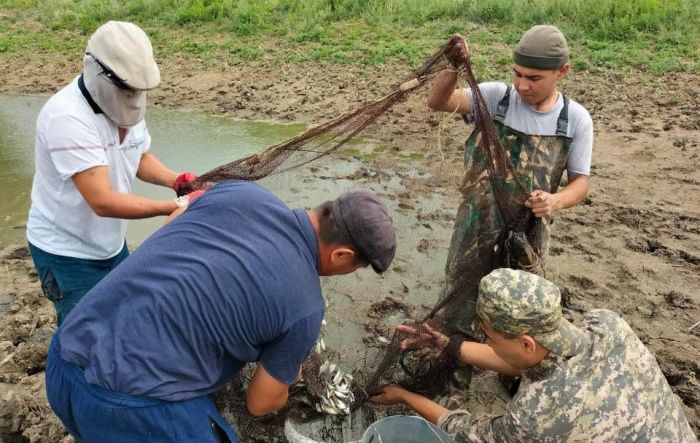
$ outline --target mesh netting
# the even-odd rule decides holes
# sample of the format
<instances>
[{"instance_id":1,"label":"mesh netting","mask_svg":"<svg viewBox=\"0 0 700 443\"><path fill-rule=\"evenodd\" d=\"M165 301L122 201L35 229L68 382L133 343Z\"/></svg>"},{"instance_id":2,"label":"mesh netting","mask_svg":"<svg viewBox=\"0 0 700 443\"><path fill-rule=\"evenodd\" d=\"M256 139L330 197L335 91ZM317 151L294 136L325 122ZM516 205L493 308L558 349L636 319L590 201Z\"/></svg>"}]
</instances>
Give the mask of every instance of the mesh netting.
<instances>
[{"instance_id":1,"label":"mesh netting","mask_svg":"<svg viewBox=\"0 0 700 443\"><path fill-rule=\"evenodd\" d=\"M480 278L498 267L519 265L536 270L540 265L539 222L523 204L529 193L502 146L473 74L468 50L462 38L455 36L420 67L383 97L258 153L215 168L178 190L181 195L208 187L218 181L234 179L265 180L325 164L361 135L382 133L370 127L381 117L428 84L443 69L457 69L473 91L475 123L479 161L453 165L460 172L452 185L455 195L435 195L431 204L418 207L409 200L415 189L399 190L392 185L394 178L366 164L345 176L328 177L330 182L360 178L391 201L392 217L400 230L402 222L417 227L433 236L412 242L399 236L399 247L408 242L417 250L433 248L446 252L452 226L454 207L462 201L458 215L495 221L467 241L467 246L455 252L454 243L449 256L435 252L428 260L441 262L439 276L432 276L429 283L420 281L425 272L420 263L412 268L415 254L399 253L388 276L366 278L347 276L324 280L324 291L331 305L326 317L335 312L335 319L324 329L341 329L341 333L326 332L303 368L304 384L292 388L289 404L272 419L279 421L289 415L299 422L317 419L328 414L344 415L359 408L383 383L398 383L412 390L434 395L445 386L442 382L455 368L437 359L427 363L400 351L401 334L393 332L393 325L403 322L428 322L450 333L450 312L457 307L474 304ZM217 396L217 405L224 410L244 410L242 390L250 374L243 373L243 384L233 384ZM438 302L431 307L420 296L436 286L439 290ZM409 170L401 175L402 184L411 183L417 187L418 180L410 181L423 173ZM288 181L295 183L302 180L303 172ZM348 342L355 342L354 352L348 350ZM447 214L436 207L451 207ZM470 331L457 328L463 334L469 337ZM422 186L430 189L430 178Z\"/></svg>"}]
</instances>

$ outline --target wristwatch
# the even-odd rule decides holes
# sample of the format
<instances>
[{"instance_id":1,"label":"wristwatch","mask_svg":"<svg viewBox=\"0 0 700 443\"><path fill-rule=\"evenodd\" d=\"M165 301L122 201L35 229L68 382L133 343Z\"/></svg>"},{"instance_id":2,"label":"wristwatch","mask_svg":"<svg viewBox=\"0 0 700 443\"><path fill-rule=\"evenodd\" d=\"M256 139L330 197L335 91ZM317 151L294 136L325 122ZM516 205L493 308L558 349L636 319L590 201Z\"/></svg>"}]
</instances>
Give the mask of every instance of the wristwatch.
<instances>
[{"instance_id":1,"label":"wristwatch","mask_svg":"<svg viewBox=\"0 0 700 443\"><path fill-rule=\"evenodd\" d=\"M175 197L174 201L179 208L183 208L188 206L189 202L189 198L186 196L181 196L176 198Z\"/></svg>"}]
</instances>

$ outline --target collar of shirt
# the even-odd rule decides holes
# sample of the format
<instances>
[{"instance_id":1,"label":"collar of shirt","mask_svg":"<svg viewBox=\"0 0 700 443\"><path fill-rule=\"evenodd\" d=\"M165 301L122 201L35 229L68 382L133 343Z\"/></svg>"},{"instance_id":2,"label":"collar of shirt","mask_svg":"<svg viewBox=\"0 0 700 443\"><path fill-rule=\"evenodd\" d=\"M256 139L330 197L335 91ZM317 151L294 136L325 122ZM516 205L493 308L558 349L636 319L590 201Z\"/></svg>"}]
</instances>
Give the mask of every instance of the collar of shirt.
<instances>
[{"instance_id":1,"label":"collar of shirt","mask_svg":"<svg viewBox=\"0 0 700 443\"><path fill-rule=\"evenodd\" d=\"M539 381L548 377L560 366L568 359L565 357L550 353L541 362L534 366L523 371L523 376L526 377L532 381Z\"/></svg>"}]
</instances>

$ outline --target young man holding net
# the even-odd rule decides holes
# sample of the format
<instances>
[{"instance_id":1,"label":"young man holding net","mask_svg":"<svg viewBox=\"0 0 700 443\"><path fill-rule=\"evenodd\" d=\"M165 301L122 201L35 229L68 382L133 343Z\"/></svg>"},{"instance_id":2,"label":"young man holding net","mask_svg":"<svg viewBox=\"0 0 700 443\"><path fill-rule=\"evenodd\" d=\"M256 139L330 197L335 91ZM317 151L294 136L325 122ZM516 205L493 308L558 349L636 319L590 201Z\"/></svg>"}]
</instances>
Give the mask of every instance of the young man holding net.
<instances>
[{"instance_id":1,"label":"young man holding net","mask_svg":"<svg viewBox=\"0 0 700 443\"><path fill-rule=\"evenodd\" d=\"M500 416L475 415L465 410L450 411L429 399L395 386L387 386L369 401L385 404L403 403L430 421L439 425L458 442L628 441L691 442L697 441L683 412L680 400L673 393L655 359L623 319L611 311L600 309L589 311L575 326L562 316L559 289L549 281L525 271L505 268L495 270L481 280L476 308L478 315L475 325L486 335L486 343L460 341L452 344L449 338L426 325L420 327L398 326L410 336L402 342L402 348L416 347L421 355L457 359L460 364L473 365L511 375L522 375L522 386Z\"/></svg>"},{"instance_id":2,"label":"young man holding net","mask_svg":"<svg viewBox=\"0 0 700 443\"><path fill-rule=\"evenodd\" d=\"M151 137L144 121L147 91L156 87L160 81L160 72L154 59L151 43L145 32L133 23L111 21L98 28L88 40L83 61L84 71L68 85L48 100L40 112L36 126L36 171L33 183L27 233L31 253L44 293L55 305L58 326L84 294L129 254L125 243L127 220L169 214L189 201L188 196L178 200L154 200L132 194L134 177L149 183L177 189L178 185L196 178L192 173L177 173L164 166L150 151Z\"/></svg>"},{"instance_id":3,"label":"young man holding net","mask_svg":"<svg viewBox=\"0 0 700 443\"><path fill-rule=\"evenodd\" d=\"M158 231L106 277L78 304L53 338L47 361L46 382L49 402L70 433L83 442L170 441L193 442L238 441L235 433L215 408L209 395L231 380L247 362L259 362L246 393L246 404L251 415L263 415L280 409L287 401L289 386L297 380L301 364L317 340L325 308L318 276L347 274L369 265L379 274L387 269L397 248L393 225L385 206L375 194L363 188L352 189L310 211L291 209L261 186L246 181L226 181L213 187L170 223Z\"/></svg>"},{"instance_id":4,"label":"young man holding net","mask_svg":"<svg viewBox=\"0 0 700 443\"><path fill-rule=\"evenodd\" d=\"M495 191L492 177L483 173L487 168L486 162L477 146L487 135L478 126L465 143L465 179L461 186L465 198L459 208L446 266L446 286L443 299L455 298L445 308L447 319L457 329L467 330L475 316L474 307L477 279L496 267L511 266L543 274L548 247L550 218L555 212L581 203L588 193L593 133L592 121L586 109L557 91L558 82L569 72L569 52L565 36L554 26L537 25L528 30L513 51L513 85L491 82L478 84L479 97L470 89L456 88L459 75L468 60L468 47L461 36L454 36L444 53L456 69L447 69L439 74L429 94L428 104L433 110L463 113L466 122L478 117L477 97L484 105L495 125L497 136L520 180L530 192L524 203L539 220L526 236L537 241L523 247L510 233L496 203L502 196L492 194L508 192L508 186ZM567 170L567 185L558 190L563 171ZM476 259L484 266L473 265Z\"/></svg>"}]
</instances>

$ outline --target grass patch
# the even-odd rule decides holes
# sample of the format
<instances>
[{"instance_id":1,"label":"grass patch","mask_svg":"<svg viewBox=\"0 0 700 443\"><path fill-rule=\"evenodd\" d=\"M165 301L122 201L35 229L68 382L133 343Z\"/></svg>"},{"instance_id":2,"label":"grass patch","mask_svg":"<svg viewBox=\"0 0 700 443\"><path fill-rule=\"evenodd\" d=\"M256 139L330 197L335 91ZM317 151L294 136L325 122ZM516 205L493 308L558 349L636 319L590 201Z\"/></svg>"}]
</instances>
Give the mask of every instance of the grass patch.
<instances>
[{"instance_id":1,"label":"grass patch","mask_svg":"<svg viewBox=\"0 0 700 443\"><path fill-rule=\"evenodd\" d=\"M550 23L559 26L569 39L574 67L582 71L592 67L622 71L639 70L655 74L677 71L700 70L700 0L311 0L0 0L0 54L9 55L30 51L69 53L84 46L87 36L108 19L135 21L150 34L160 56L187 54L202 58L223 58L234 63L268 58L300 63L311 62L370 65L375 66L397 59L415 67L434 51L453 31L466 35L475 55L475 67L485 62L490 70L499 71L510 64L510 48L529 26L539 23Z\"/></svg>"}]
</instances>

